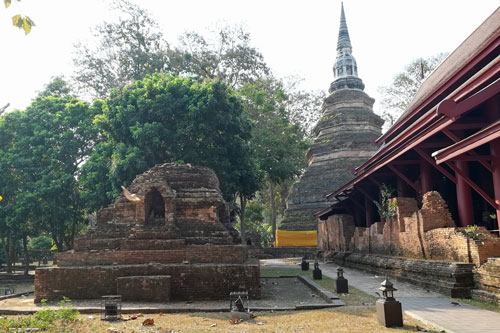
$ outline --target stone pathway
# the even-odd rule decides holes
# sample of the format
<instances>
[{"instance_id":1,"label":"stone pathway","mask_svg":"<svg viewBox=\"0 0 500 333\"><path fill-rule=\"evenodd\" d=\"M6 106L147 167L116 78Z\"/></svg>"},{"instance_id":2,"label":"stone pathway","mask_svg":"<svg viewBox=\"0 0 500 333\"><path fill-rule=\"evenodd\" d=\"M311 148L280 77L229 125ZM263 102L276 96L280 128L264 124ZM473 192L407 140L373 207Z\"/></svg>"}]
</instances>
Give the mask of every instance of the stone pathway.
<instances>
[{"instance_id":1,"label":"stone pathway","mask_svg":"<svg viewBox=\"0 0 500 333\"><path fill-rule=\"evenodd\" d=\"M500 314L490 311L478 308L462 303L455 305L451 303L456 301L441 294L428 291L402 281L391 280L398 291L395 292L395 298L401 302L405 313L437 329L446 331L448 333L452 332L459 333L473 333L500 332ZM348 279L350 285L366 293L378 297L374 292L379 292L380 283L384 280L384 276L375 276L371 274L344 267L344 277ZM273 259L272 261L263 261L264 266L289 267L297 268L301 260L296 260L296 266L290 266L290 258L286 261ZM323 274L332 278L336 278L338 265L332 264L320 264Z\"/></svg>"}]
</instances>

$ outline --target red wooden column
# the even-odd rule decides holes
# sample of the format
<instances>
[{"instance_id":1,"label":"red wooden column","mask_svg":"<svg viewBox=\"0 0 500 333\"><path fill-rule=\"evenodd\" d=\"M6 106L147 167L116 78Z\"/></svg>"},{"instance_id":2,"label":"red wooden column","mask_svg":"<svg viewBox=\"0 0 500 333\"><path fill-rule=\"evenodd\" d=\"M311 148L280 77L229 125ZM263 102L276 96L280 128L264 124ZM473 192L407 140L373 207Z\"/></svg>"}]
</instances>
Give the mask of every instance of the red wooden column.
<instances>
[{"instance_id":1,"label":"red wooden column","mask_svg":"<svg viewBox=\"0 0 500 333\"><path fill-rule=\"evenodd\" d=\"M460 174L456 174L457 181L456 186L459 221L460 226L465 227L474 224L474 218L472 202L471 188ZM458 170L465 175L468 176L468 167L467 162L463 161L457 161L455 165Z\"/></svg>"},{"instance_id":2,"label":"red wooden column","mask_svg":"<svg viewBox=\"0 0 500 333\"><path fill-rule=\"evenodd\" d=\"M420 162L420 173L421 189L421 193L422 195L432 190L432 176L431 165L425 161Z\"/></svg>"},{"instance_id":3,"label":"red wooden column","mask_svg":"<svg viewBox=\"0 0 500 333\"><path fill-rule=\"evenodd\" d=\"M489 143L490 149L490 154L492 157L492 163L493 169L492 174L494 190L494 196L495 202L497 206L496 211L497 221L497 225L496 229L499 229L500 225L500 160L500 139L496 139ZM500 118L500 98L496 97L489 101L487 105L487 114L489 115L489 119L492 123Z\"/></svg>"},{"instance_id":4,"label":"red wooden column","mask_svg":"<svg viewBox=\"0 0 500 333\"><path fill-rule=\"evenodd\" d=\"M492 179L493 177L494 195L495 202L497 205L496 211L497 221L497 230L500 225L500 208L499 210L500 204L500 139L498 139L490 142L490 153L492 157L493 168Z\"/></svg>"}]
</instances>

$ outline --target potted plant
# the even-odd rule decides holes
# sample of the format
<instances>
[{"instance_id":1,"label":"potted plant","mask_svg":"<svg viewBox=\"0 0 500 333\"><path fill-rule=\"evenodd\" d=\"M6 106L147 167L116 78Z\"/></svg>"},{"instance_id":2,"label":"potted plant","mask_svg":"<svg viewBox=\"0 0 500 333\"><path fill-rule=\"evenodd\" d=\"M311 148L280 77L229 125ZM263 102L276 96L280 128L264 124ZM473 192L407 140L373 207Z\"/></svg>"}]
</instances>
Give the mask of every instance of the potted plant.
<instances>
[{"instance_id":1,"label":"potted plant","mask_svg":"<svg viewBox=\"0 0 500 333\"><path fill-rule=\"evenodd\" d=\"M380 201L373 201L377 207L379 215L382 221L384 221L387 219L395 218L397 215L396 209L397 205L397 200L392 198L393 192L394 194L394 189L388 185L382 184L380 191Z\"/></svg>"}]
</instances>

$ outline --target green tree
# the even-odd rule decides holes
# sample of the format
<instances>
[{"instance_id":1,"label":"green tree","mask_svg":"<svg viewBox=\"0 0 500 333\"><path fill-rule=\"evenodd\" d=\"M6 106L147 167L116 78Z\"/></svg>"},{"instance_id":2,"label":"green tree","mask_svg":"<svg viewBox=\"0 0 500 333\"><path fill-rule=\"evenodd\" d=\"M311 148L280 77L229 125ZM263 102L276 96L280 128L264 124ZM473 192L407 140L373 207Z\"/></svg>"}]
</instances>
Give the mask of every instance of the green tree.
<instances>
[{"instance_id":1,"label":"green tree","mask_svg":"<svg viewBox=\"0 0 500 333\"><path fill-rule=\"evenodd\" d=\"M64 97L50 96L48 97L37 97L26 110L7 114L0 128L0 135L6 136L9 144L0 154L0 163L6 175L2 174L0 182L5 182L6 204L2 205L0 213L9 230L13 233L18 233L27 251L27 236L37 236L40 231L49 231L58 249L71 248L74 237L80 224L84 222L84 212L80 197L78 183L76 178L79 167L91 153L97 132L92 123L93 111L88 104L69 96Z\"/></svg>"},{"instance_id":2,"label":"green tree","mask_svg":"<svg viewBox=\"0 0 500 333\"><path fill-rule=\"evenodd\" d=\"M249 203L245 212L245 216L246 230L252 235L256 235L260 238L260 242L262 246L267 247L272 240L272 228L270 224L266 220L264 215L265 213L265 207L259 200L254 200Z\"/></svg>"},{"instance_id":3,"label":"green tree","mask_svg":"<svg viewBox=\"0 0 500 333\"><path fill-rule=\"evenodd\" d=\"M200 81L161 74L156 74L114 91L109 98L97 104L103 113L94 120L101 130L102 141L82 169L81 178L86 192L102 195L100 202L104 204L119 191L120 185L128 185L136 175L143 172L156 164L168 162L182 162L211 167L219 178L223 195L229 202L241 193L248 196L255 192L258 178L249 156L249 148L247 143L250 138L251 123L243 116L241 103L229 87L220 82ZM91 206L98 209L99 203L95 200ZM108 181L101 178L105 169Z\"/></svg>"},{"instance_id":4,"label":"green tree","mask_svg":"<svg viewBox=\"0 0 500 333\"><path fill-rule=\"evenodd\" d=\"M269 193L272 232L275 236L277 225L277 215L279 210L276 195L282 187L295 177L300 175L306 165L304 154L308 146L304 131L299 124L294 123L290 118L288 108L291 103L290 98L284 90L282 82L270 79L246 85L239 91L245 102L245 109L253 123L251 145L253 156L264 177Z\"/></svg>"},{"instance_id":5,"label":"green tree","mask_svg":"<svg viewBox=\"0 0 500 333\"><path fill-rule=\"evenodd\" d=\"M15 245L18 239L14 229L12 218L15 212L16 195L18 192L20 178L15 176L15 170L11 167L10 162L17 157L14 156L12 147L15 141L17 128L21 125L22 111L14 111L0 117L0 149L0 187L3 199L0 203L0 237L2 241L3 251L5 257L7 273L11 273L13 261L15 257Z\"/></svg>"},{"instance_id":6,"label":"green tree","mask_svg":"<svg viewBox=\"0 0 500 333\"><path fill-rule=\"evenodd\" d=\"M74 59L75 70L74 79L80 92L89 96L102 98L108 96L111 88L119 88L136 80L141 80L148 74L166 71L168 63L167 52L168 45L164 39L163 35L156 22L147 11L126 0L114 0L112 5L118 15L118 22L105 22L94 29L94 34L98 41L97 45L93 47L81 43L77 44Z\"/></svg>"},{"instance_id":7,"label":"green tree","mask_svg":"<svg viewBox=\"0 0 500 333\"><path fill-rule=\"evenodd\" d=\"M32 252L31 254L31 258L35 260L41 261L41 260L50 249L51 251L51 249L53 245L53 241L51 238L44 235L39 235L41 236L35 237L30 239L28 245L28 250Z\"/></svg>"},{"instance_id":8,"label":"green tree","mask_svg":"<svg viewBox=\"0 0 500 333\"><path fill-rule=\"evenodd\" d=\"M41 97L57 96L59 97L72 96L72 88L70 84L61 76L55 76L51 80L38 95Z\"/></svg>"},{"instance_id":9,"label":"green tree","mask_svg":"<svg viewBox=\"0 0 500 333\"><path fill-rule=\"evenodd\" d=\"M432 73L449 53L441 53L428 58L420 58L413 60L410 64L406 65L403 71L399 73L393 78L393 82L388 86L384 86L379 88L381 96L382 117L385 121L384 127L388 127L392 126L403 112L407 109L424 80Z\"/></svg>"}]
</instances>

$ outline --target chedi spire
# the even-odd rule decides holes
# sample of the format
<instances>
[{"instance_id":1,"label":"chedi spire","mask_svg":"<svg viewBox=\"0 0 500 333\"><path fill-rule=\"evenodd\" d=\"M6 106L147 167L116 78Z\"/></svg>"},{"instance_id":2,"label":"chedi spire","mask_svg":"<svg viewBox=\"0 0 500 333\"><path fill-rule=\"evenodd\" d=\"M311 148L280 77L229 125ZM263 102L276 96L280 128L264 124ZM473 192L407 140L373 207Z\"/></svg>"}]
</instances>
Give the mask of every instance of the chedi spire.
<instances>
[{"instance_id":1,"label":"chedi spire","mask_svg":"<svg viewBox=\"0 0 500 333\"><path fill-rule=\"evenodd\" d=\"M344 88L364 89L364 85L358 77L357 66L356 60L352 54L352 48L348 30L345 15L343 3L342 4L338 39L337 46L337 56L333 68L334 80L331 84L329 90L331 94L333 91Z\"/></svg>"},{"instance_id":2,"label":"chedi spire","mask_svg":"<svg viewBox=\"0 0 500 333\"><path fill-rule=\"evenodd\" d=\"M345 54L351 54L352 52L352 48L351 44L348 30L346 22L344 8L342 2L341 13L339 32L337 46L337 58L342 55Z\"/></svg>"}]
</instances>

